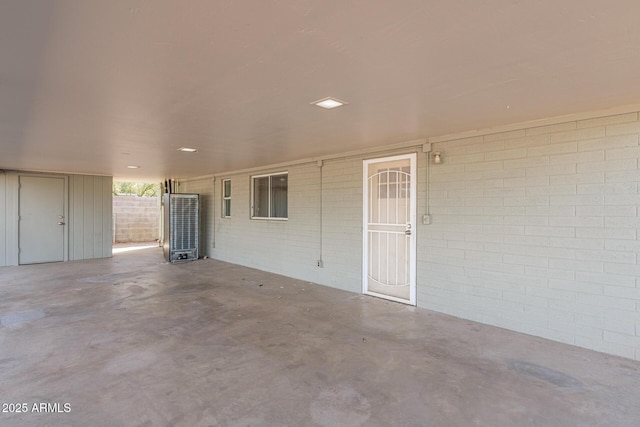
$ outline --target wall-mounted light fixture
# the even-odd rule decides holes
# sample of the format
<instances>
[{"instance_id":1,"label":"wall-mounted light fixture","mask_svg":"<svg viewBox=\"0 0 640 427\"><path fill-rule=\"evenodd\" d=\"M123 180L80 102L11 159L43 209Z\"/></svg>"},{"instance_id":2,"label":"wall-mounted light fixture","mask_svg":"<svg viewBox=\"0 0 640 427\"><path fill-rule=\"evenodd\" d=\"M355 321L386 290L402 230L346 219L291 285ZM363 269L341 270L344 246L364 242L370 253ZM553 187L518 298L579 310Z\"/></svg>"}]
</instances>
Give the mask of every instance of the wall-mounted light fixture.
<instances>
[{"instance_id":1,"label":"wall-mounted light fixture","mask_svg":"<svg viewBox=\"0 0 640 427\"><path fill-rule=\"evenodd\" d=\"M433 162L434 164L438 164L442 163L442 153L438 151L437 151L433 153Z\"/></svg>"}]
</instances>

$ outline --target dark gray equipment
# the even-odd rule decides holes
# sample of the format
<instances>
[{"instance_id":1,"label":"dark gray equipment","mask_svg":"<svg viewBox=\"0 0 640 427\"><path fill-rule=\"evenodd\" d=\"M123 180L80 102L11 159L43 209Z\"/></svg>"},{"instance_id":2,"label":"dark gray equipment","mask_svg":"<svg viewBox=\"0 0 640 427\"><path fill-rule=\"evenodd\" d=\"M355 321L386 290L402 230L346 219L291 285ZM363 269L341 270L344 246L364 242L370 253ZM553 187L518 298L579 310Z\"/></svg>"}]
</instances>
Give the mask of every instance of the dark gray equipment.
<instances>
[{"instance_id":1,"label":"dark gray equipment","mask_svg":"<svg viewBox=\"0 0 640 427\"><path fill-rule=\"evenodd\" d=\"M164 233L163 252L166 260L172 262L194 261L198 259L199 203L199 194L173 194L165 193L163 199L164 221Z\"/></svg>"}]
</instances>

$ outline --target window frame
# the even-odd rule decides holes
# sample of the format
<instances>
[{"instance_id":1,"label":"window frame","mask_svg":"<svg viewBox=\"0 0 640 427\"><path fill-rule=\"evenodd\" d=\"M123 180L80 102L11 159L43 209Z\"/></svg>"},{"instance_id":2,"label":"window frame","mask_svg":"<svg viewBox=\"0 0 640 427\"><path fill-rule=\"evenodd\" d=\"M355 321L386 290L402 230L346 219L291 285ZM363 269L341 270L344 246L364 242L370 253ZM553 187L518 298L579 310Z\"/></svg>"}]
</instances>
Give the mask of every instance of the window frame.
<instances>
[{"instance_id":1,"label":"window frame","mask_svg":"<svg viewBox=\"0 0 640 427\"><path fill-rule=\"evenodd\" d=\"M280 171L271 173L255 175L250 175L250 185L251 189L250 194L250 219L255 220L282 221L288 221L289 217L288 194L288 171ZM267 211L270 216L271 214L271 204L272 182L272 178L275 176L280 176L285 174L287 177L287 217L273 217L269 216L265 217L261 216L254 216L255 208L254 204L255 200L255 179L269 177L269 182L267 190L268 198L268 204Z\"/></svg>"},{"instance_id":2,"label":"window frame","mask_svg":"<svg viewBox=\"0 0 640 427\"><path fill-rule=\"evenodd\" d=\"M222 182L222 187L221 191L222 195L222 218L231 218L231 179L223 179ZM225 185L227 181L228 183L229 181L229 195L227 196L225 191L226 187ZM227 212L226 205L227 207L226 201L228 200L229 202L229 209Z\"/></svg>"}]
</instances>

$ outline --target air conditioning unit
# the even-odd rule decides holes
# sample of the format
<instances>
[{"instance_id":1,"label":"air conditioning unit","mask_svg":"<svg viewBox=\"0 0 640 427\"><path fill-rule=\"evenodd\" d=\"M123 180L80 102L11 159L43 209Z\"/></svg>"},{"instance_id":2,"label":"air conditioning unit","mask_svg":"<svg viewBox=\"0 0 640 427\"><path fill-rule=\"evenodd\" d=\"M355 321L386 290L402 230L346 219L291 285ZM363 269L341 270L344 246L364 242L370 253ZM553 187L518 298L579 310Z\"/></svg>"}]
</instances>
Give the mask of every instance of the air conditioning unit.
<instances>
[{"instance_id":1,"label":"air conditioning unit","mask_svg":"<svg viewBox=\"0 0 640 427\"><path fill-rule=\"evenodd\" d=\"M164 220L164 234L163 251L166 261L173 262L193 261L198 259L199 203L199 194L171 194L165 193L163 198Z\"/></svg>"}]
</instances>

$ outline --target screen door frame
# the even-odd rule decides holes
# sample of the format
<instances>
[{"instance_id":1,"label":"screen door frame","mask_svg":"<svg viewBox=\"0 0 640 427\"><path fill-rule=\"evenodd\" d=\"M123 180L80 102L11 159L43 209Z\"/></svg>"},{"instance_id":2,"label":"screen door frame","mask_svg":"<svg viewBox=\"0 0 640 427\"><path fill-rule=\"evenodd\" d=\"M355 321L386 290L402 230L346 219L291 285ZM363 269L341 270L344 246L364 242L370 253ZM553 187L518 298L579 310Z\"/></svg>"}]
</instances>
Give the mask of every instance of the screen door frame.
<instances>
[{"instance_id":1,"label":"screen door frame","mask_svg":"<svg viewBox=\"0 0 640 427\"><path fill-rule=\"evenodd\" d=\"M417 173L416 169L417 161L417 153L410 153L399 155L363 160L363 269L362 273L363 289L364 294L382 298L411 305L416 305L416 223L417 197ZM400 298L379 292L375 292L369 289L369 276L370 252L369 237L370 233L369 216L370 205L369 178L369 166L373 164L379 164L395 162L408 159L410 167L409 175L410 179L409 192L409 220L406 225L406 229L411 234L408 234L409 244L408 262L409 278L409 299Z\"/></svg>"}]
</instances>

